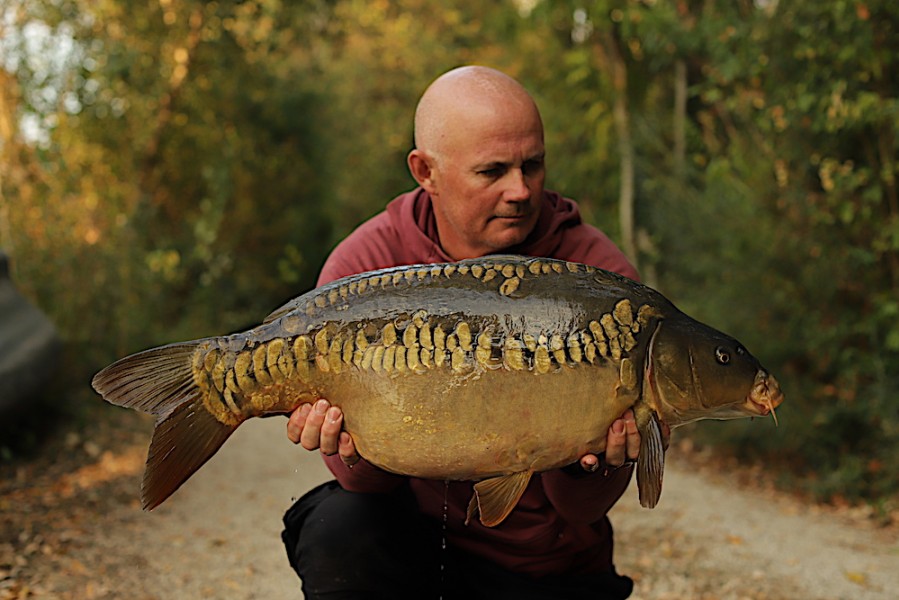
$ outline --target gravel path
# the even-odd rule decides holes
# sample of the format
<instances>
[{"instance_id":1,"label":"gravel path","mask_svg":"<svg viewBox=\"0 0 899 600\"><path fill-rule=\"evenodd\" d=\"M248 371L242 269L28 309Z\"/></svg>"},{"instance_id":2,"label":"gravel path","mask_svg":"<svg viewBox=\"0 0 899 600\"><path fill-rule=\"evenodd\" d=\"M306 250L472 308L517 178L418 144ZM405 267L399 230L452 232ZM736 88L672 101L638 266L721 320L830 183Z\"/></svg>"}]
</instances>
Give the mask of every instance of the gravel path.
<instances>
[{"instance_id":1,"label":"gravel path","mask_svg":"<svg viewBox=\"0 0 899 600\"><path fill-rule=\"evenodd\" d=\"M281 515L294 499L328 475L317 456L294 448L285 438L283 418L248 422L179 492L152 513L141 512L135 499L147 441L138 436L123 449L92 449L97 461L74 474L57 477L49 490L39 496L26 483L0 496L0 510L8 512L4 539L0 536L0 600L23 598L237 599L302 598L297 580L286 561L279 537ZM679 460L676 447L670 453L660 507L650 511L640 508L633 485L613 512L618 570L636 578L635 600L698 599L816 599L825 600L894 598L899 585L899 545L895 530L884 530L777 494L739 489L732 475L693 473ZM34 486L50 485L34 474ZM20 469L19 476L27 480L33 475ZM22 529L22 515L33 515Z\"/></svg>"},{"instance_id":2,"label":"gravel path","mask_svg":"<svg viewBox=\"0 0 899 600\"><path fill-rule=\"evenodd\" d=\"M671 451L660 505L652 511L640 508L634 484L610 515L616 527L618 569L637 579L635 599L671 600L688 598L703 599L853 600L858 599L884 600L896 598L899 587L899 542L895 528L890 531L876 528L869 523L817 507L811 507L785 495L740 488L731 474L696 474Z\"/></svg>"}]
</instances>

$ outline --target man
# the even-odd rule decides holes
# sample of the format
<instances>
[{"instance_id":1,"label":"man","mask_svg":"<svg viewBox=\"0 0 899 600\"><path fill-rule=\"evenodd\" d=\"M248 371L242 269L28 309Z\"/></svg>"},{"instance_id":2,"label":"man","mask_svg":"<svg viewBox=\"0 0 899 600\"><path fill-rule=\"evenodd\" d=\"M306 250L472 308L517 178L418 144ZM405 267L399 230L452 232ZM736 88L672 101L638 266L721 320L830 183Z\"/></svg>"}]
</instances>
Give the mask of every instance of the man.
<instances>
[{"instance_id":1,"label":"man","mask_svg":"<svg viewBox=\"0 0 899 600\"><path fill-rule=\"evenodd\" d=\"M337 480L307 493L285 516L284 540L292 564L302 579L306 598L627 598L633 582L615 572L612 560L612 530L606 514L627 487L640 441L630 410L610 427L604 456L587 455L574 465L535 476L513 512L497 527L488 529L475 520L466 526L464 515L473 490L471 482L445 482L403 477L380 470L357 455L351 436L342 429L342 412L324 399L297 408L288 421L288 438L309 450L319 449ZM337 247L323 266L318 285L355 273L405 264L453 261L496 253L511 253L559 258L589 264L636 278L636 272L610 240L597 229L582 223L575 203L545 189L543 126L536 104L520 84L500 72L482 67L462 67L440 76L424 93L415 112L415 148L408 156L408 168L420 187L391 201L386 210L362 225Z\"/></svg>"}]
</instances>

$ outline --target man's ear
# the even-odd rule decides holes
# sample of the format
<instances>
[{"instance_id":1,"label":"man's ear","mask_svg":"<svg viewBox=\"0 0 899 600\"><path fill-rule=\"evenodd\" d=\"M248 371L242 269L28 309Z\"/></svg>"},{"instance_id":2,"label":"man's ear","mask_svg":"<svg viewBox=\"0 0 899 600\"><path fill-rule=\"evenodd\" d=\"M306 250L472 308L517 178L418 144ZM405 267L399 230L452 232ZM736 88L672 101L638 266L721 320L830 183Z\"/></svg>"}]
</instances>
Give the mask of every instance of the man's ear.
<instances>
[{"instance_id":1,"label":"man's ear","mask_svg":"<svg viewBox=\"0 0 899 600\"><path fill-rule=\"evenodd\" d=\"M435 190L434 179L433 157L430 156L425 152L419 149L414 149L407 155L407 164L411 174L418 184L429 193L433 195Z\"/></svg>"}]
</instances>

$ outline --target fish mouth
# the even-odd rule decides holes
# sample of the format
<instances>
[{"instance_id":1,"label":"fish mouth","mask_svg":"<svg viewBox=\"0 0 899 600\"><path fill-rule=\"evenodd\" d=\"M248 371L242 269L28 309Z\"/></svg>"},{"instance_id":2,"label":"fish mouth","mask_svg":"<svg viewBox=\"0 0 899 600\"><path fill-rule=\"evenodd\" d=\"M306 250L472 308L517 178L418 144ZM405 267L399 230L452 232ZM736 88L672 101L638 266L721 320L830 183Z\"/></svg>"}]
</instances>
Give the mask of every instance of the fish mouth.
<instances>
[{"instance_id":1,"label":"fish mouth","mask_svg":"<svg viewBox=\"0 0 899 600\"><path fill-rule=\"evenodd\" d=\"M752 415L765 416L771 413L776 425L778 420L774 409L783 402L784 396L779 384L775 377L764 370L759 370L756 376L752 387L744 403L743 408Z\"/></svg>"}]
</instances>

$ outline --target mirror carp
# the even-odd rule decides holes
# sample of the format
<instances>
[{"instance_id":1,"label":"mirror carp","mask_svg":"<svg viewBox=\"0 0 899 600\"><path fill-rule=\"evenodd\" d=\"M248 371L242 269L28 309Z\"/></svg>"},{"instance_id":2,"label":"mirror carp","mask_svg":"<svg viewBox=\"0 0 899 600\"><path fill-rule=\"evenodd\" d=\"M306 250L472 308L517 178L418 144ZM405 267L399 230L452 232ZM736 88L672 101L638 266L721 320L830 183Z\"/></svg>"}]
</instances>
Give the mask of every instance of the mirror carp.
<instances>
[{"instance_id":1,"label":"mirror carp","mask_svg":"<svg viewBox=\"0 0 899 600\"><path fill-rule=\"evenodd\" d=\"M661 493L665 450L661 423L673 428L699 419L724 419L769 415L784 399L777 380L736 340L685 315L657 291L619 275L579 263L516 256L490 256L453 263L400 266L347 277L307 292L272 313L261 325L241 333L167 345L128 356L101 370L92 385L108 402L156 415L142 488L142 504L148 510L158 506L211 457L239 425L249 418L290 412L303 403L325 398L344 411L344 424L362 458L387 471L420 478L477 481L469 512L490 527L499 523L512 511L534 473L569 465L588 453L603 453L609 425L631 407L642 439L636 473L641 505L654 508Z\"/></svg>"}]
</instances>

